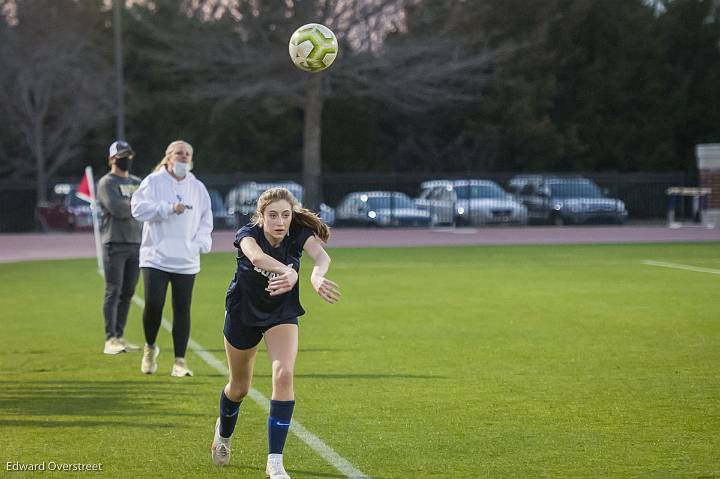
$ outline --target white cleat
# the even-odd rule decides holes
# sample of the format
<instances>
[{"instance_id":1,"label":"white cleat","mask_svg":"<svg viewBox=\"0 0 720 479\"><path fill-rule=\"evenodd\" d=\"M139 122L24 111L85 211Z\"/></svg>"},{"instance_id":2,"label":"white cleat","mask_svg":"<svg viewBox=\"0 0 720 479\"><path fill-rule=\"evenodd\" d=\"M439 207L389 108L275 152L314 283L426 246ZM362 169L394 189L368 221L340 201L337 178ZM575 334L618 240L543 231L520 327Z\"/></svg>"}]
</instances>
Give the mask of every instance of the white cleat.
<instances>
[{"instance_id":1,"label":"white cleat","mask_svg":"<svg viewBox=\"0 0 720 479\"><path fill-rule=\"evenodd\" d=\"M175 362L171 372L171 376L178 377L193 376L192 370L188 369L185 362L184 358L175 358Z\"/></svg>"},{"instance_id":2,"label":"white cleat","mask_svg":"<svg viewBox=\"0 0 720 479\"><path fill-rule=\"evenodd\" d=\"M103 354L114 355L125 352L126 350L123 344L119 342L117 338L111 338L106 341L104 347Z\"/></svg>"},{"instance_id":3,"label":"white cleat","mask_svg":"<svg viewBox=\"0 0 720 479\"><path fill-rule=\"evenodd\" d=\"M211 456L214 464L220 466L225 466L229 464L230 460L230 446L231 438L224 438L219 434L220 418L217 418L215 426L213 441L211 447Z\"/></svg>"},{"instance_id":4,"label":"white cleat","mask_svg":"<svg viewBox=\"0 0 720 479\"><path fill-rule=\"evenodd\" d=\"M268 457L266 469L266 476L272 479L291 479L285 470L283 464L283 454L269 454Z\"/></svg>"},{"instance_id":5,"label":"white cleat","mask_svg":"<svg viewBox=\"0 0 720 479\"><path fill-rule=\"evenodd\" d=\"M141 371L146 374L152 374L156 372L158 366L157 363L157 358L159 354L159 346L150 347L147 343L144 347L142 359L141 364Z\"/></svg>"},{"instance_id":6,"label":"white cleat","mask_svg":"<svg viewBox=\"0 0 720 479\"><path fill-rule=\"evenodd\" d=\"M123 346L126 353L127 352L137 352L142 350L139 346L129 342L123 337L119 337L118 339L117 337L117 342Z\"/></svg>"}]
</instances>

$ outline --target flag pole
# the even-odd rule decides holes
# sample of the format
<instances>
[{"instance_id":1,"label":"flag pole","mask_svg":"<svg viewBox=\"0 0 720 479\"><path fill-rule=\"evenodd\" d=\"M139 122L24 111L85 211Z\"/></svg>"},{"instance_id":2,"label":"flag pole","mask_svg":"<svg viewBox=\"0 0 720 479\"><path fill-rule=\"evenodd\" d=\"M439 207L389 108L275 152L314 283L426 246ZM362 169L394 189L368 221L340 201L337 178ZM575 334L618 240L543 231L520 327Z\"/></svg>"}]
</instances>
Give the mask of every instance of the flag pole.
<instances>
[{"instance_id":1,"label":"flag pole","mask_svg":"<svg viewBox=\"0 0 720 479\"><path fill-rule=\"evenodd\" d=\"M87 166L85 170L85 174L88 180L88 185L90 193L91 201L92 220L97 262L98 266L98 271L104 278L104 270L102 258L102 251L99 227L97 220L97 198L95 192L95 186L92 168L93 167Z\"/></svg>"}]
</instances>

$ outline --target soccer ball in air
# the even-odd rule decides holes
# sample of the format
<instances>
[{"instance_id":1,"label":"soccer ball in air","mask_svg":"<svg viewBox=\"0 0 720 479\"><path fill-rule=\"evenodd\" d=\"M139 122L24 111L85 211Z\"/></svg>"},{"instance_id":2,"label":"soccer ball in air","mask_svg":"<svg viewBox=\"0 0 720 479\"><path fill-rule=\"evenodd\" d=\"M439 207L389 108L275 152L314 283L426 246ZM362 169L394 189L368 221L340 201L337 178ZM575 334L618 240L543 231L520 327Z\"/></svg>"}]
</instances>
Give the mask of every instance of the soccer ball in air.
<instances>
[{"instance_id":1,"label":"soccer ball in air","mask_svg":"<svg viewBox=\"0 0 720 479\"><path fill-rule=\"evenodd\" d=\"M321 71L327 68L332 64L336 57L338 52L338 43L335 34L328 28L323 25L315 23L310 23L299 28L294 32L290 39L289 46L289 54L294 64L301 69L310 72L316 72Z\"/></svg>"}]
</instances>

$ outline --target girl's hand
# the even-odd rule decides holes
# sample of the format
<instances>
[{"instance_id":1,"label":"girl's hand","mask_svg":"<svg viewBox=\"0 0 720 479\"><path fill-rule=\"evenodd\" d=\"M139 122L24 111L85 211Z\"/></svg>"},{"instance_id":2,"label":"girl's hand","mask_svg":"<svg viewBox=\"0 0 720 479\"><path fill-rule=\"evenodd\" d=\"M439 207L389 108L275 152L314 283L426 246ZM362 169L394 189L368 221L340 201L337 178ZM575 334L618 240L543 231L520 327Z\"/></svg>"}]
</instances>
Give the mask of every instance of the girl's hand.
<instances>
[{"instance_id":1,"label":"girl's hand","mask_svg":"<svg viewBox=\"0 0 720 479\"><path fill-rule=\"evenodd\" d=\"M298 280L298 274L290 264L288 270L284 273L269 280L267 290L270 296L276 296L287 293L293 289Z\"/></svg>"},{"instance_id":2,"label":"girl's hand","mask_svg":"<svg viewBox=\"0 0 720 479\"><path fill-rule=\"evenodd\" d=\"M338 284L322 276L311 276L311 282L315 290L320 296L322 299L331 304L335 303L340 299L341 295Z\"/></svg>"}]
</instances>

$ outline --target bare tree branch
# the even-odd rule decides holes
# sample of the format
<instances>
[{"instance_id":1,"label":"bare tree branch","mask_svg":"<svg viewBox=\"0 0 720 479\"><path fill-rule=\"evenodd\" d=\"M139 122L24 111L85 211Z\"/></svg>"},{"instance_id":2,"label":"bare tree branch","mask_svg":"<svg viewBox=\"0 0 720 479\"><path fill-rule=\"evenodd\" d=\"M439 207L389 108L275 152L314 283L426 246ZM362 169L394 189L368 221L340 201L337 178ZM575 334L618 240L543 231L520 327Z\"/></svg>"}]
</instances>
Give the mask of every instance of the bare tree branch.
<instances>
[{"instance_id":1,"label":"bare tree branch","mask_svg":"<svg viewBox=\"0 0 720 479\"><path fill-rule=\"evenodd\" d=\"M72 16L74 3L45 0L16 0L16 23L0 25L0 58L4 67L0 73L0 109L8 124L25 139L26 160L14 159L25 163L14 165L17 172L32 172L36 178L38 200L45 200L47 178L80 153L78 145L87 131L108 116L112 105L112 96L109 92L110 67L98 52L84 26Z\"/></svg>"},{"instance_id":2,"label":"bare tree branch","mask_svg":"<svg viewBox=\"0 0 720 479\"><path fill-rule=\"evenodd\" d=\"M222 106L241 102L251 107L299 108L305 112L305 121L318 122L304 127L304 144L319 145L322 132L320 113L326 100L334 95L373 99L397 110L412 113L426 112L441 104L476 101L488 80L494 75L496 65L518 46L503 44L491 48L487 32L473 31L470 40L459 35L452 36L468 5L455 1L439 30L428 36L415 36L407 42L404 38L407 8L424 8L423 0L238 0L226 3L226 12L235 11L235 16L218 14L218 9L208 9L208 5L217 5L211 0L196 0L191 4L182 4L175 24L164 17L158 21L150 16L142 24L157 46L146 49L145 54L172 74L188 77L186 96L199 100L211 100ZM335 66L322 73L322 81L313 83L313 76L297 70L288 59L287 42L294 29L308 21L316 21L331 27L342 46ZM303 154L303 171L306 178L321 172L319 147L306 148ZM216 16L209 19L209 10ZM203 21L188 22L187 18Z\"/></svg>"}]
</instances>

